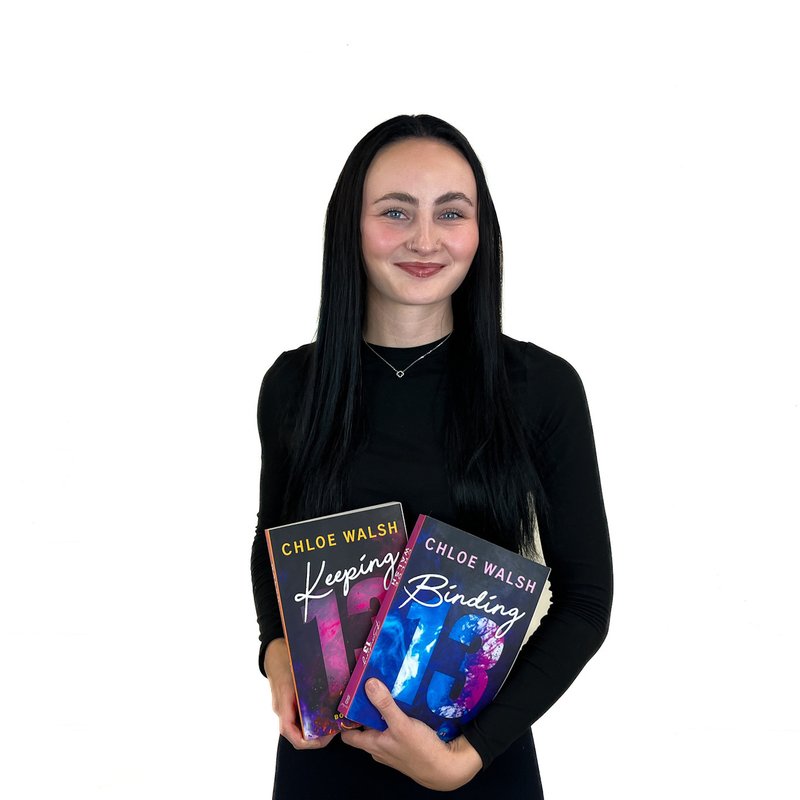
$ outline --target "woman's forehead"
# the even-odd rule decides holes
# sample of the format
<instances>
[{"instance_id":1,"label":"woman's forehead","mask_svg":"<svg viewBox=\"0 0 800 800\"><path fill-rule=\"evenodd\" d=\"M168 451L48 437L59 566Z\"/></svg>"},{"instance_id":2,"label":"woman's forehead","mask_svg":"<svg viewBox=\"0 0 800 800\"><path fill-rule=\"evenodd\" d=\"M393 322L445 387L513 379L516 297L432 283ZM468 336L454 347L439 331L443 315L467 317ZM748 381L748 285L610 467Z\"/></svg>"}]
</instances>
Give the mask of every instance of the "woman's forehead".
<instances>
[{"instance_id":1,"label":"woman's forehead","mask_svg":"<svg viewBox=\"0 0 800 800\"><path fill-rule=\"evenodd\" d=\"M365 193L401 192L415 186L420 190L425 189L450 192L457 191L462 192L475 200L476 182L470 165L457 149L439 139L415 138L394 142L383 149L376 155L367 172L364 188Z\"/></svg>"}]
</instances>

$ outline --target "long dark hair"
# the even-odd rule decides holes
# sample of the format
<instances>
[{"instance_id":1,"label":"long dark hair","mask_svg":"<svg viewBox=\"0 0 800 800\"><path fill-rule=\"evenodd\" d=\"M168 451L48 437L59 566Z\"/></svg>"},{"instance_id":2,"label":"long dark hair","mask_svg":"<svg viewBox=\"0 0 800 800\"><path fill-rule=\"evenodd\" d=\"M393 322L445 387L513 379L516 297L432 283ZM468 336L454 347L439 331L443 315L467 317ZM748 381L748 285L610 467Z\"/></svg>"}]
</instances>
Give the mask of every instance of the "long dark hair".
<instances>
[{"instance_id":1,"label":"long dark hair","mask_svg":"<svg viewBox=\"0 0 800 800\"><path fill-rule=\"evenodd\" d=\"M363 184L368 169L378 152L391 143L407 138L431 138L443 141L458 150L471 166L477 184L479 245L468 274L452 298L454 329L449 344L450 387L464 387L468 391L450 391L446 445L450 490L460 525L510 548L533 552L536 514L544 511L539 479L519 417L514 408L506 372L501 327L502 245L498 219L480 161L466 138L450 124L429 115L401 116L389 120L372 129L353 149L342 170L328 205L324 242L322 285L318 327L298 414L290 460L285 517L299 519L342 511L346 494L348 457L362 439L361 339L365 316L366 279L363 266L360 227Z\"/></svg>"}]
</instances>

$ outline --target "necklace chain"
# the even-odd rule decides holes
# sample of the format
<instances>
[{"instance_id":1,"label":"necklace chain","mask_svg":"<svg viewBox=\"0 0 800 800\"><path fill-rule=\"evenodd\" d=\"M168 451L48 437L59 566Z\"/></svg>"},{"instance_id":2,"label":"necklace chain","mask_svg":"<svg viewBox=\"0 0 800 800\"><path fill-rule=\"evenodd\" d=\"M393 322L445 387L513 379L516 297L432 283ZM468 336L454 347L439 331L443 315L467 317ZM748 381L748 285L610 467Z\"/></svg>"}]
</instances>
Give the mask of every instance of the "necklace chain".
<instances>
[{"instance_id":1,"label":"necklace chain","mask_svg":"<svg viewBox=\"0 0 800 800\"><path fill-rule=\"evenodd\" d=\"M382 356L364 339L364 342L370 350L393 370L398 378L403 378L405 374L410 368L429 355L444 344L445 344L452 334L452 330L447 336L428 351L413 361L403 369L398 369L395 367Z\"/></svg>"}]
</instances>

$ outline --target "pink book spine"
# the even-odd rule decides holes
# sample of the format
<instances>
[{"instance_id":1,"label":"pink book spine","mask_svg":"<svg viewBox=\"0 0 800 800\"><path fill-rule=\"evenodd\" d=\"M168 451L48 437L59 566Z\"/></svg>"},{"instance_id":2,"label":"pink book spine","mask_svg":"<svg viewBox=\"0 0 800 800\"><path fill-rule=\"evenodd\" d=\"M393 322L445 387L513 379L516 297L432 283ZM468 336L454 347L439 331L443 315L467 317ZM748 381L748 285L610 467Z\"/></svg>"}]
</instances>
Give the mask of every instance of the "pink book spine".
<instances>
[{"instance_id":1,"label":"pink book spine","mask_svg":"<svg viewBox=\"0 0 800 800\"><path fill-rule=\"evenodd\" d=\"M339 712L346 716L368 663L375 642L402 580L403 574L427 515L420 515L417 521L399 562L393 579L385 595L366 642L343 694L342 700L338 707Z\"/></svg>"}]
</instances>

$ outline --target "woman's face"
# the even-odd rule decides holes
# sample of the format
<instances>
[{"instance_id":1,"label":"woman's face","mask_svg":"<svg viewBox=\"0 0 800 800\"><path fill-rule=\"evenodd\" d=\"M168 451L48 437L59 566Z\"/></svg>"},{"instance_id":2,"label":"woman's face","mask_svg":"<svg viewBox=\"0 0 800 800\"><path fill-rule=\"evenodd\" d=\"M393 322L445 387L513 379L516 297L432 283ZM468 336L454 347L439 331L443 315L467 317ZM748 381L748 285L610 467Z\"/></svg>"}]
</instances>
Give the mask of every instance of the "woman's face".
<instances>
[{"instance_id":1,"label":"woman's face","mask_svg":"<svg viewBox=\"0 0 800 800\"><path fill-rule=\"evenodd\" d=\"M466 276L476 252L479 240L478 225L477 188L472 168L456 149L437 139L413 138L394 143L379 152L368 169L363 188L361 220L362 251L368 282L368 302L374 304L412 306L444 304L449 306L450 298Z\"/></svg>"}]
</instances>

